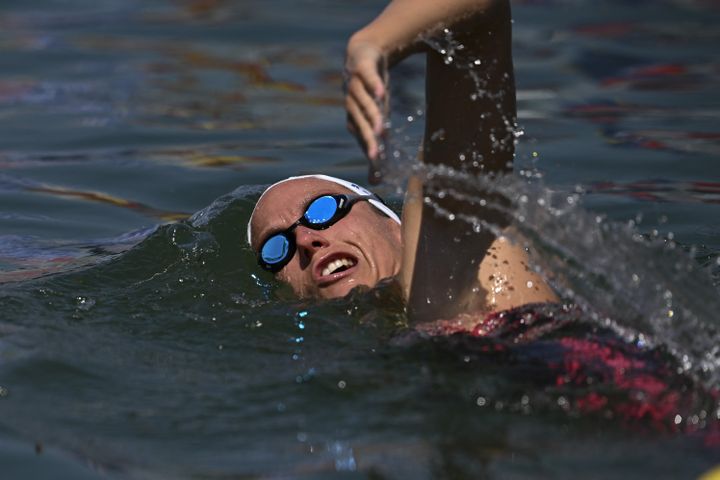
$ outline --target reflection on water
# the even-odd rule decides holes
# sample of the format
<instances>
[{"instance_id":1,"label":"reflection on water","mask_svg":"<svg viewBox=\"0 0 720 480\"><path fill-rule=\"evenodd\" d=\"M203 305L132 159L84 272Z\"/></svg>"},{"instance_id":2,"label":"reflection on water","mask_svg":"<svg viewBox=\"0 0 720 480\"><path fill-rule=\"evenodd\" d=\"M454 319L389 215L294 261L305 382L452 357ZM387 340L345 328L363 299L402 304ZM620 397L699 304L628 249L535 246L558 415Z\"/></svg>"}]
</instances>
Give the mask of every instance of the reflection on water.
<instances>
[{"instance_id":1,"label":"reflection on water","mask_svg":"<svg viewBox=\"0 0 720 480\"><path fill-rule=\"evenodd\" d=\"M693 478L717 461L718 299L720 236L717 227L718 132L710 120L717 114L717 10L713 2L515 1L515 50L521 128L517 176L489 186L512 200L517 241L527 244L543 273L579 312L538 311L565 322L560 334L524 344L455 334L428 338L410 330L392 284L325 304L300 302L260 271L243 241L245 222L262 185L283 176L318 170L360 181L366 165L345 130L339 74L346 35L381 8L382 3L343 5L332 2L227 2L206 0L156 3L104 1L94 4L5 2L0 9L0 57L7 66L0 81L0 302L3 314L0 324L0 461L16 477L111 474L134 477L331 476L359 470L361 475L393 478L576 477L579 469L599 477ZM653 365L628 364L646 383L634 390L610 380L600 368L584 378L559 379L548 361L571 361L564 336L595 339L600 333L621 346L615 365L638 358ZM395 71L392 147L414 159L422 122L422 62ZM680 397L658 422L622 417L618 405L640 405L654 384L653 399ZM478 180L461 178L455 192L477 199Z\"/></svg>"}]
</instances>

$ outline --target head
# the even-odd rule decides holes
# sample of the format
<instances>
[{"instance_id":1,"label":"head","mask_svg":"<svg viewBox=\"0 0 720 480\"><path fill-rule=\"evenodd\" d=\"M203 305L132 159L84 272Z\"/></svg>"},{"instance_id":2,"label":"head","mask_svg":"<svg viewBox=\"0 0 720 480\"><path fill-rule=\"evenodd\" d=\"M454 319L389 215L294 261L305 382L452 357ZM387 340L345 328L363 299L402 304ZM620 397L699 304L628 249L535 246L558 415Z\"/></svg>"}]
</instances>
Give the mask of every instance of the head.
<instances>
[{"instance_id":1,"label":"head","mask_svg":"<svg viewBox=\"0 0 720 480\"><path fill-rule=\"evenodd\" d=\"M294 230L296 250L289 263L276 273L276 278L290 285L299 297L332 298L344 296L357 286L374 286L382 279L394 276L399 272L401 259L401 231L399 223L382 212L368 201L360 201L355 203L345 217L325 230L315 230L299 224ZM303 214L309 202L319 196L327 194L356 194L351 189L332 181L331 177L317 176L295 177L273 185L261 196L252 215L247 233L253 250L256 254L262 243L272 234L295 224Z\"/></svg>"}]
</instances>

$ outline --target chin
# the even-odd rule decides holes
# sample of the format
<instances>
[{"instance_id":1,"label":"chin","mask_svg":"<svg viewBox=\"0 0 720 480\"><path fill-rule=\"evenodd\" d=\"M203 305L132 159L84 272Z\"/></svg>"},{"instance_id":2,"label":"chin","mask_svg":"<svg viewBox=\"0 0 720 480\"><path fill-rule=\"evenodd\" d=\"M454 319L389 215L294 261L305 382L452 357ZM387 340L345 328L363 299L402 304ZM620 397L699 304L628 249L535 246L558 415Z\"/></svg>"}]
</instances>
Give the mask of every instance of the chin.
<instances>
[{"instance_id":1,"label":"chin","mask_svg":"<svg viewBox=\"0 0 720 480\"><path fill-rule=\"evenodd\" d=\"M339 282L336 284L332 285L323 291L320 292L320 298L329 299L341 298L346 296L353 290L359 287L372 288L372 286L367 284L363 282L351 281L345 281L343 282Z\"/></svg>"}]
</instances>

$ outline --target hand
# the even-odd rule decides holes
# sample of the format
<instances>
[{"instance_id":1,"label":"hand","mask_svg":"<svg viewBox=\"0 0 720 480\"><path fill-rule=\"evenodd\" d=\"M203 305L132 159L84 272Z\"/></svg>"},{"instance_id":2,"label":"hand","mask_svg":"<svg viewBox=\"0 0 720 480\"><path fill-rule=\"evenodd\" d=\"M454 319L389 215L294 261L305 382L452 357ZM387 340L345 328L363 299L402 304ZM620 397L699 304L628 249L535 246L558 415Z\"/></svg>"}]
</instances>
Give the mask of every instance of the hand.
<instances>
[{"instance_id":1,"label":"hand","mask_svg":"<svg viewBox=\"0 0 720 480\"><path fill-rule=\"evenodd\" d=\"M387 77L387 58L378 47L369 42L351 39L348 45L345 69L345 103L347 114L347 128L358 140L370 162L369 169L369 179L371 183L379 183L379 166L380 138L383 133L385 121L388 110L388 96L386 87Z\"/></svg>"}]
</instances>

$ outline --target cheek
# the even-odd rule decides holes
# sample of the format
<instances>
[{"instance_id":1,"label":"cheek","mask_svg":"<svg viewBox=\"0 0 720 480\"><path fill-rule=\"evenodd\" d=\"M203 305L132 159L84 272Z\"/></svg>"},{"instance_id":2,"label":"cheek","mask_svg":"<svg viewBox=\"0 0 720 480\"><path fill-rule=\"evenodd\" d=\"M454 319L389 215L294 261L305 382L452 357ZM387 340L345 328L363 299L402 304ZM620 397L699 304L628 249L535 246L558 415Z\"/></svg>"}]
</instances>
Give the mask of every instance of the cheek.
<instances>
[{"instance_id":1,"label":"cheek","mask_svg":"<svg viewBox=\"0 0 720 480\"><path fill-rule=\"evenodd\" d=\"M296 283L296 275L291 266L292 265L287 265L283 270L276 275L276 280L291 286L297 293Z\"/></svg>"},{"instance_id":2,"label":"cheek","mask_svg":"<svg viewBox=\"0 0 720 480\"><path fill-rule=\"evenodd\" d=\"M292 288L296 294L301 297L306 296L307 292L307 286L304 281L304 277L298 266L292 262L276 275L276 279L292 287Z\"/></svg>"},{"instance_id":3,"label":"cheek","mask_svg":"<svg viewBox=\"0 0 720 480\"><path fill-rule=\"evenodd\" d=\"M400 241L396 231L389 229L387 224L380 219L372 223L369 228L361 229L357 229L353 232L357 238L363 238L367 256L376 269L379 279L395 275L400 257Z\"/></svg>"}]
</instances>

